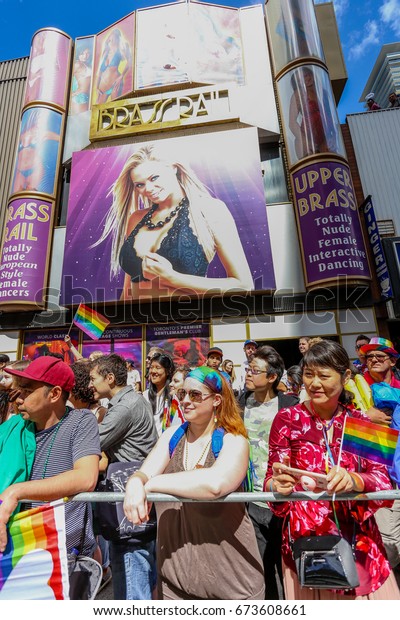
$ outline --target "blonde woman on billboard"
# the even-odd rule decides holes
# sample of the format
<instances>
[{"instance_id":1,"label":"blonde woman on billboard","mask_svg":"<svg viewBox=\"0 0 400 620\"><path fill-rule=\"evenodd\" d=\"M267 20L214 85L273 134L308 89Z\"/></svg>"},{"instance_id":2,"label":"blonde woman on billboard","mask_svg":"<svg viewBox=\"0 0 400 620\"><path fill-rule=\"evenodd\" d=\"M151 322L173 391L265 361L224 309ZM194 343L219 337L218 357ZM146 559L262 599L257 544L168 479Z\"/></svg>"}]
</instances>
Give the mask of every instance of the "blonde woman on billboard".
<instances>
[{"instance_id":1,"label":"blonde woman on billboard","mask_svg":"<svg viewBox=\"0 0 400 620\"><path fill-rule=\"evenodd\" d=\"M100 104L119 97L123 94L123 84L125 76L131 67L132 63L132 59L130 47L119 28L114 28L106 39L99 69L98 68L97 91L97 98L95 103Z\"/></svg>"},{"instance_id":2,"label":"blonde woman on billboard","mask_svg":"<svg viewBox=\"0 0 400 620\"><path fill-rule=\"evenodd\" d=\"M176 291L201 294L211 290L221 293L234 290L252 290L254 286L250 269L239 236L234 219L225 203L213 197L206 187L189 167L164 152L164 147L150 143L140 148L128 158L118 178L112 187L113 203L107 216L103 233L96 246L112 234L111 276L117 275L121 266L126 275L122 300L136 299L142 294L172 294ZM207 277L208 265L217 254L225 270L225 277Z\"/></svg>"}]
</instances>

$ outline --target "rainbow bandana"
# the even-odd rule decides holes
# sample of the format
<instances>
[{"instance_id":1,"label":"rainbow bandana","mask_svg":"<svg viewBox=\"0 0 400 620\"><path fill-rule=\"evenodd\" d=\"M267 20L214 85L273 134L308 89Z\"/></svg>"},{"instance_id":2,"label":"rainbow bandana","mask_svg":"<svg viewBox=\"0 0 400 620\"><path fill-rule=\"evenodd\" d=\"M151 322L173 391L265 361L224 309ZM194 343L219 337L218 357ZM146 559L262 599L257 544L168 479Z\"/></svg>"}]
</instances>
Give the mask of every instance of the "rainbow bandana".
<instances>
[{"instance_id":1,"label":"rainbow bandana","mask_svg":"<svg viewBox=\"0 0 400 620\"><path fill-rule=\"evenodd\" d=\"M220 394L222 391L223 380L220 374L214 370L210 368L205 366L201 366L194 369L195 370L190 371L187 377L195 379L210 388L212 391Z\"/></svg>"}]
</instances>

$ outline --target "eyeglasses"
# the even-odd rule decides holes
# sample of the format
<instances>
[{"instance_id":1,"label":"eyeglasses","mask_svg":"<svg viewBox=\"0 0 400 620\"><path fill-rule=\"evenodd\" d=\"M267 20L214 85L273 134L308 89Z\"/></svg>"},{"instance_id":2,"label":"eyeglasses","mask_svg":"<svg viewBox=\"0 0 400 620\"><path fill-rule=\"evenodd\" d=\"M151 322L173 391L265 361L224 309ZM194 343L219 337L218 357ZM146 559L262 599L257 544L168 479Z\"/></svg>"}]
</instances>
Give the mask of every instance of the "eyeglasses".
<instances>
[{"instance_id":1,"label":"eyeglasses","mask_svg":"<svg viewBox=\"0 0 400 620\"><path fill-rule=\"evenodd\" d=\"M365 356L365 358L367 361L375 359L380 362L385 361L387 358L388 360L390 356L386 355L380 355L373 353Z\"/></svg>"},{"instance_id":2,"label":"eyeglasses","mask_svg":"<svg viewBox=\"0 0 400 620\"><path fill-rule=\"evenodd\" d=\"M247 375L250 371L252 375L256 375L256 376L260 374L267 373L269 372L267 371L263 371L255 368L247 367L245 368L245 372Z\"/></svg>"},{"instance_id":3,"label":"eyeglasses","mask_svg":"<svg viewBox=\"0 0 400 620\"><path fill-rule=\"evenodd\" d=\"M201 403L209 397L215 394L210 394L204 395L201 391L192 389L187 391L182 388L176 391L176 395L179 401L183 401L188 394L189 400L193 403Z\"/></svg>"},{"instance_id":4,"label":"eyeglasses","mask_svg":"<svg viewBox=\"0 0 400 620\"><path fill-rule=\"evenodd\" d=\"M358 350L360 350L364 345L365 347L365 344L368 344L366 343L364 344L356 345L355 344L355 349Z\"/></svg>"}]
</instances>

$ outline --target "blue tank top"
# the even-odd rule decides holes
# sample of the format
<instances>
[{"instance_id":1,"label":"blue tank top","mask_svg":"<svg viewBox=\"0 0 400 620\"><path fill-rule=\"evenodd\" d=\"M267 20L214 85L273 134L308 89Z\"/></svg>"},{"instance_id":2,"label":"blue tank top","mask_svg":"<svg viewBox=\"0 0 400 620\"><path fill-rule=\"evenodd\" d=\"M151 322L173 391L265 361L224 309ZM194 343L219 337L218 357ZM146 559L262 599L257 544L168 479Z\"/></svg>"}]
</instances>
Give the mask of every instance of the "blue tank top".
<instances>
[{"instance_id":1,"label":"blue tank top","mask_svg":"<svg viewBox=\"0 0 400 620\"><path fill-rule=\"evenodd\" d=\"M186 200L179 211L173 224L162 241L156 253L170 261L174 270L180 273L206 277L209 262L198 239L191 229L188 209L190 204ZM150 221L152 213L158 208L154 204L129 235L121 247L119 258L119 263L122 269L131 277L131 282L147 281L142 272L142 260L137 254L134 245L136 236L140 229Z\"/></svg>"}]
</instances>

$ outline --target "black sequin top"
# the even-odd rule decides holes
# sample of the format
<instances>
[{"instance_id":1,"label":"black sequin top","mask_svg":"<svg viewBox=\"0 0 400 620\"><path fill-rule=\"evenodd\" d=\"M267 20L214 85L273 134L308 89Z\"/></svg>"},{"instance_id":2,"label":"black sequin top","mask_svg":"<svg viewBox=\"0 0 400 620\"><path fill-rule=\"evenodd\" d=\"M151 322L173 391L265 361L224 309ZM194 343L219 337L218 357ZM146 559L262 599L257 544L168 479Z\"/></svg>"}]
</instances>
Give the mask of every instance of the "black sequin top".
<instances>
[{"instance_id":1,"label":"black sequin top","mask_svg":"<svg viewBox=\"0 0 400 620\"><path fill-rule=\"evenodd\" d=\"M156 253L170 261L174 270L180 273L201 276L206 276L209 263L202 247L190 226L189 213L189 205L187 200L180 210L167 234L163 239ZM142 272L142 259L137 254L134 246L135 238L140 229L145 225L148 218L147 213L129 235L121 247L119 258L119 264L124 271L131 276L131 281L136 283L142 281L147 281Z\"/></svg>"}]
</instances>

